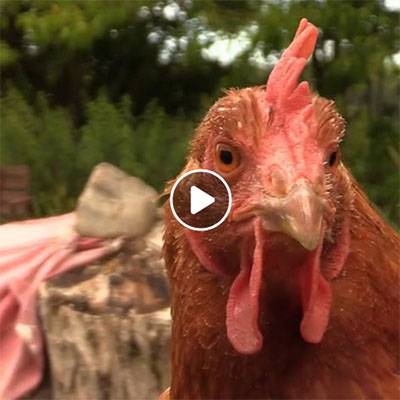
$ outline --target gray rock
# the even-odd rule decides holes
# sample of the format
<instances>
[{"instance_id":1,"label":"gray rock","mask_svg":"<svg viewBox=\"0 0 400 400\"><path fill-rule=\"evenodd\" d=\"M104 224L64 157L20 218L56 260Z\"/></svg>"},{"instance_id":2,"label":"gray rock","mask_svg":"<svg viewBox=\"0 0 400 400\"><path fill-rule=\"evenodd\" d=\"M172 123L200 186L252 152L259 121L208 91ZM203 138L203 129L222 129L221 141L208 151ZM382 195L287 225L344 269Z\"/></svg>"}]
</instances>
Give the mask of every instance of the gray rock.
<instances>
[{"instance_id":1,"label":"gray rock","mask_svg":"<svg viewBox=\"0 0 400 400\"><path fill-rule=\"evenodd\" d=\"M94 168L82 193L78 200L78 205L76 211L77 217L76 230L82 236L88 236L106 238L119 236L138 237L144 235L149 231L156 219L157 215L156 201L158 197L157 192L138 178L129 175L109 163L101 163Z\"/></svg>"}]
</instances>

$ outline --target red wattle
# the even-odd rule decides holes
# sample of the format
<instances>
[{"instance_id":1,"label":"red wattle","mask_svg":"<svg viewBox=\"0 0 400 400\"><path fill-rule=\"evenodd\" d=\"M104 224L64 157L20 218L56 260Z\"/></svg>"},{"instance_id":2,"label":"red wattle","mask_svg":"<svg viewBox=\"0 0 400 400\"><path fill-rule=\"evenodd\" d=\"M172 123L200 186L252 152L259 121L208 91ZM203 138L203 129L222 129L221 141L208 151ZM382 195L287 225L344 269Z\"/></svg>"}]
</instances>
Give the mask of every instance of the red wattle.
<instances>
[{"instance_id":1,"label":"red wattle","mask_svg":"<svg viewBox=\"0 0 400 400\"><path fill-rule=\"evenodd\" d=\"M306 342L313 343L319 343L322 339L328 325L331 305L332 301L332 295L330 286L321 273L320 264L320 258L323 245L322 242L317 249L312 253L307 261L303 266L301 292L303 308L303 318L300 327L300 331L303 338Z\"/></svg>"},{"instance_id":2,"label":"red wattle","mask_svg":"<svg viewBox=\"0 0 400 400\"><path fill-rule=\"evenodd\" d=\"M232 345L238 353L247 354L253 354L257 352L262 348L263 342L263 338L258 326L259 306L259 296L261 284L263 263L263 252L264 242L262 232L261 222L257 219L255 223L255 242L253 254L251 256L251 247L246 243L242 252L242 256L239 274L235 279L231 287L227 304L226 322L227 328L227 335Z\"/></svg>"}]
</instances>

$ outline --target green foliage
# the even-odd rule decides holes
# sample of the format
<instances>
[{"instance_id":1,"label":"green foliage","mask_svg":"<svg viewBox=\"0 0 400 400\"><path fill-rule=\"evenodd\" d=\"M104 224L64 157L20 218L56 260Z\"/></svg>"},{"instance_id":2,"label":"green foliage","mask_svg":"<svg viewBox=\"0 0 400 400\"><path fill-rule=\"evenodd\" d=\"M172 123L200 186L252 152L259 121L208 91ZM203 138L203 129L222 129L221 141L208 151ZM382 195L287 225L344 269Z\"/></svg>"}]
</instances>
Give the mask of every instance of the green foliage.
<instances>
[{"instance_id":1,"label":"green foliage","mask_svg":"<svg viewBox=\"0 0 400 400\"><path fill-rule=\"evenodd\" d=\"M7 91L7 95L1 101L1 136L0 159L2 165L29 164L32 169L32 188L34 195L34 211L40 215L60 212L73 207L73 198L70 191L71 181L75 172L74 151L72 140L72 127L69 115L60 109L50 110L43 94L38 93L38 110L34 110L16 89L12 88Z\"/></svg>"},{"instance_id":2,"label":"green foliage","mask_svg":"<svg viewBox=\"0 0 400 400\"><path fill-rule=\"evenodd\" d=\"M102 1L96 2L83 0L69 1L42 1L34 2L35 7L29 8L26 12L18 13L17 25L25 31L31 32L32 34L30 39L39 45L47 47L56 44L68 50L73 51L79 49L87 49L93 44L94 40L108 33L108 30L115 27L128 22L143 3L144 2L139 0L131 1L124 0L110 1Z\"/></svg>"},{"instance_id":3,"label":"green foliage","mask_svg":"<svg viewBox=\"0 0 400 400\"><path fill-rule=\"evenodd\" d=\"M2 0L0 4L1 123L1 164L28 163L32 168L36 216L61 212L74 207L75 200L94 165L101 161L108 161L144 179L158 189L181 169L189 136L207 108L228 86L241 87L263 84L275 58L289 43L300 19L306 17L322 29L316 52L304 75L322 96L334 99L349 125L343 147L345 160L370 197L394 224L398 224L400 151L398 110L399 66L392 61L400 42L399 12L385 8L381 0L356 1L316 0L295 1L227 0L182 1L130 0L73 1L59 0ZM232 63L221 61L227 50L214 51L214 56L207 56L217 38L230 39L241 35L249 42ZM254 62L256 52L266 63L262 65Z\"/></svg>"},{"instance_id":4,"label":"green foliage","mask_svg":"<svg viewBox=\"0 0 400 400\"><path fill-rule=\"evenodd\" d=\"M0 40L0 66L7 66L13 64L17 60L18 54L18 53L7 45L8 44Z\"/></svg>"},{"instance_id":5,"label":"green foliage","mask_svg":"<svg viewBox=\"0 0 400 400\"><path fill-rule=\"evenodd\" d=\"M55 214L74 209L76 200L94 166L103 161L109 162L129 173L140 177L160 190L168 179L177 174L182 166L189 135L193 130L193 124L180 117L171 118L156 102L151 102L142 115L138 119L133 118L130 110L133 102L126 95L119 104L113 104L103 92L89 103L85 115L87 121L79 130L74 127L71 116L65 109L50 107L46 97L39 92L35 101L36 107L31 107L16 89L10 87L1 102L1 145L0 159L2 165L28 164L32 169L32 187L34 195L34 210L37 215Z\"/></svg>"},{"instance_id":6,"label":"green foliage","mask_svg":"<svg viewBox=\"0 0 400 400\"><path fill-rule=\"evenodd\" d=\"M26 163L39 168L41 164L41 154L37 139L38 125L38 120L32 108L24 99L19 92L14 89L10 89L5 97L1 101L0 107L1 117L1 155L0 160L2 165L17 164Z\"/></svg>"},{"instance_id":7,"label":"green foliage","mask_svg":"<svg viewBox=\"0 0 400 400\"><path fill-rule=\"evenodd\" d=\"M175 175L183 165L184 156L185 156L188 137L193 131L193 124L180 118L171 119L159 105L154 101L149 104L140 118L138 128L135 132L134 139L134 150L139 164L142 167L136 171L138 175L158 188L162 188L166 181Z\"/></svg>"},{"instance_id":8,"label":"green foliage","mask_svg":"<svg viewBox=\"0 0 400 400\"><path fill-rule=\"evenodd\" d=\"M78 162L80 174L83 179L82 184L94 166L103 160L118 166L127 172L140 177L160 190L167 180L179 171L184 157L188 135L193 130L193 125L179 118L172 118L155 102L150 103L141 116L135 120L129 113L130 99L125 97L122 103L116 106L109 101L103 93L88 105L87 122L81 129L81 139L78 150Z\"/></svg>"},{"instance_id":9,"label":"green foliage","mask_svg":"<svg viewBox=\"0 0 400 400\"><path fill-rule=\"evenodd\" d=\"M78 152L78 161L80 169L86 178L94 166L102 161L106 161L119 166L123 162L128 165L135 165L134 153L132 151L130 159L126 159L127 155L125 149L132 149L133 145L132 138L133 134L132 129L127 122L118 107L109 102L105 95L101 94L98 98L88 104L87 115L87 123L82 127L81 134L81 139Z\"/></svg>"},{"instance_id":10,"label":"green foliage","mask_svg":"<svg viewBox=\"0 0 400 400\"><path fill-rule=\"evenodd\" d=\"M59 213L66 209L71 210L74 206L74 196L77 190L73 180L76 173L75 158L75 147L73 141L73 127L70 116L66 111L60 108L50 109L48 103L43 94L39 93L37 103L37 111L39 123L39 130L37 136L37 141L40 149L49 149L41 152L41 162L40 169L36 168L34 170L35 184L34 191L40 195L36 197L35 207L38 212L45 214L49 212L54 213Z\"/></svg>"}]
</instances>

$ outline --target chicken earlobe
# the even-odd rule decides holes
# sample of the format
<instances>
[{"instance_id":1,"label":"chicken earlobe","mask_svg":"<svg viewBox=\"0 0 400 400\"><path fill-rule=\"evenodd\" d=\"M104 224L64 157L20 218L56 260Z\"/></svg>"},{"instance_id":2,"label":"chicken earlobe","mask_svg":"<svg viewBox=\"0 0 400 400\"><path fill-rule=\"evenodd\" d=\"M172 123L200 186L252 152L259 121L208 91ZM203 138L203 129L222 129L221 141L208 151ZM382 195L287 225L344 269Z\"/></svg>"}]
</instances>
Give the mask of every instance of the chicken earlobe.
<instances>
[{"instance_id":1,"label":"chicken earlobe","mask_svg":"<svg viewBox=\"0 0 400 400\"><path fill-rule=\"evenodd\" d=\"M242 354L253 354L259 351L263 345L263 338L258 325L259 311L259 299L263 269L263 260L264 238L261 220L257 218L254 225L254 238L255 242L254 246L253 255L251 255L251 246L248 242L243 244L241 259L240 270L230 289L226 312L227 335L235 350Z\"/></svg>"},{"instance_id":2,"label":"chicken earlobe","mask_svg":"<svg viewBox=\"0 0 400 400\"><path fill-rule=\"evenodd\" d=\"M196 232L185 230L185 235L188 241L193 252L197 259L204 268L210 272L220 276L225 277L229 276L226 266L228 265L222 254L219 254L209 249L204 243L204 236L202 232Z\"/></svg>"}]
</instances>

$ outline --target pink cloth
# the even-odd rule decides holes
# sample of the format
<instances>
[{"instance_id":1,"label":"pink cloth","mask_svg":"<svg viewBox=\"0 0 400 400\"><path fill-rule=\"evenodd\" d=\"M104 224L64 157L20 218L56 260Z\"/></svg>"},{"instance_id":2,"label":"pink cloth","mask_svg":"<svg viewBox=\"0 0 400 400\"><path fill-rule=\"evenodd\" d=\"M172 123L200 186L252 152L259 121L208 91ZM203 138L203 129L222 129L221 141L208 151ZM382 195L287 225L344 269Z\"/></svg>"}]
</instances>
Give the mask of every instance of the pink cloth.
<instances>
[{"instance_id":1,"label":"pink cloth","mask_svg":"<svg viewBox=\"0 0 400 400\"><path fill-rule=\"evenodd\" d=\"M86 264L118 249L118 240L110 244L102 240L94 238L82 238L74 230L75 214L71 213L54 217L11 223L0 226L0 399L15 399L27 393L33 389L41 382L43 370L43 340L38 322L36 305L38 288L41 283L51 277L78 266Z\"/></svg>"}]
</instances>

